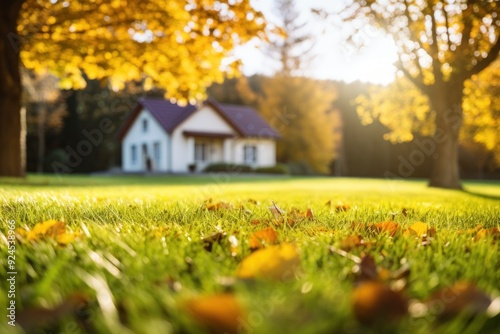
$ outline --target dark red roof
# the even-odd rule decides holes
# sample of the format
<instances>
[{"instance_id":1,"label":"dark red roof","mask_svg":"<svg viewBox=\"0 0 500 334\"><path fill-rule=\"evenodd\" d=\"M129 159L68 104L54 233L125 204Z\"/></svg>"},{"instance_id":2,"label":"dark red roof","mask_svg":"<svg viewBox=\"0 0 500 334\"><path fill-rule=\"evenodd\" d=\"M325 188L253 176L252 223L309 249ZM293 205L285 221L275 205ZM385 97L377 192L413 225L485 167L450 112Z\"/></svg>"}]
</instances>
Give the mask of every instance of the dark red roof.
<instances>
[{"instance_id":1,"label":"dark red roof","mask_svg":"<svg viewBox=\"0 0 500 334\"><path fill-rule=\"evenodd\" d=\"M209 99L204 103L213 107L236 131L241 137L261 137L278 139L281 136L253 109L246 106L228 105L220 104L213 99ZM138 101L138 105L125 125L120 132L119 137L121 141L141 110L141 106L149 111L166 131L170 135L175 129L179 125L198 110L198 106L190 105L183 107L160 98L143 98Z\"/></svg>"}]
</instances>

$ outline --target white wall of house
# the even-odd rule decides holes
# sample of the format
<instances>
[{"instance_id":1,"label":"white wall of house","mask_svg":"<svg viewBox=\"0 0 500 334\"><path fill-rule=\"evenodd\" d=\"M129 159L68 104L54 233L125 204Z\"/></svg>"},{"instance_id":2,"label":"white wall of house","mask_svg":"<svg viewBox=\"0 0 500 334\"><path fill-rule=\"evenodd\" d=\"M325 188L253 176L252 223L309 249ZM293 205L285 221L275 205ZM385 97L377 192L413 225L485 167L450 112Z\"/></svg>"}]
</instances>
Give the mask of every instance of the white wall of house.
<instances>
[{"instance_id":1,"label":"white wall of house","mask_svg":"<svg viewBox=\"0 0 500 334\"><path fill-rule=\"evenodd\" d=\"M197 112L193 114L176 128L172 134L172 171L183 173L188 171L188 165L194 163L194 146L197 139L193 138L189 138L184 135L184 131L208 132L215 133L231 134L236 135L235 131L218 113L208 106L203 106ZM198 163L198 171L203 169L208 163L221 162L224 160L223 143L219 140L211 140L210 156L210 160L203 163Z\"/></svg>"},{"instance_id":2,"label":"white wall of house","mask_svg":"<svg viewBox=\"0 0 500 334\"><path fill-rule=\"evenodd\" d=\"M276 163L276 144L275 140L271 139L257 138L241 138L235 140L233 145L234 163L239 164L250 165L254 167L261 167L274 166ZM245 161L245 146L249 147L254 146L256 149L256 161Z\"/></svg>"},{"instance_id":3,"label":"white wall of house","mask_svg":"<svg viewBox=\"0 0 500 334\"><path fill-rule=\"evenodd\" d=\"M143 155L143 145L146 145L148 154L152 160L153 171L160 171L164 172L168 171L168 145L169 136L163 128L151 114L144 108L138 116L126 134L122 141L122 169L126 172L140 172L146 170L145 158ZM147 121L147 128L143 130L143 122ZM135 160L132 155L133 145L135 148Z\"/></svg>"},{"instance_id":4,"label":"white wall of house","mask_svg":"<svg viewBox=\"0 0 500 334\"><path fill-rule=\"evenodd\" d=\"M236 131L214 110L209 106L204 106L178 126L170 136L147 110L143 109L137 117L122 141L122 169L126 172L142 172L147 170L142 146L146 145L148 153L153 163L153 171L184 173L189 172L188 165L195 163L195 144L204 143L207 147L206 161L197 161L197 171L202 171L208 164L222 162L250 165L254 167L272 166L276 164L276 143L274 139L251 138L197 138L184 136L185 131L238 135ZM245 161L245 147L255 147L255 161ZM135 160L132 156L132 146L135 146ZM143 121L147 121L147 128L144 132Z\"/></svg>"}]
</instances>

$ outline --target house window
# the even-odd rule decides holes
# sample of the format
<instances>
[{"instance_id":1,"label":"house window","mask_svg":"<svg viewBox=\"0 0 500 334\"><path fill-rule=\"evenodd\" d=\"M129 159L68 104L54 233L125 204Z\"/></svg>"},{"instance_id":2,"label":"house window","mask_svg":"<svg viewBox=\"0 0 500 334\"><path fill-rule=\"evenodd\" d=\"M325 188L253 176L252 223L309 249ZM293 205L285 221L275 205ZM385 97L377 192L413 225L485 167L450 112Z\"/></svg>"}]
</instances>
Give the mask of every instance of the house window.
<instances>
[{"instance_id":1,"label":"house window","mask_svg":"<svg viewBox=\"0 0 500 334\"><path fill-rule=\"evenodd\" d=\"M161 147L159 142L155 142L153 145L153 150L154 158L156 162L157 166L159 164L161 156Z\"/></svg>"},{"instance_id":2,"label":"house window","mask_svg":"<svg viewBox=\"0 0 500 334\"><path fill-rule=\"evenodd\" d=\"M148 121L147 119L143 119L142 124L142 130L144 133L148 131Z\"/></svg>"},{"instance_id":3,"label":"house window","mask_svg":"<svg viewBox=\"0 0 500 334\"><path fill-rule=\"evenodd\" d=\"M135 164L137 161L137 147L134 145L132 145L131 148L131 158L132 164Z\"/></svg>"},{"instance_id":4,"label":"house window","mask_svg":"<svg viewBox=\"0 0 500 334\"><path fill-rule=\"evenodd\" d=\"M195 143L195 157L194 157L196 162L202 162L207 161L207 144L203 143Z\"/></svg>"},{"instance_id":5,"label":"house window","mask_svg":"<svg viewBox=\"0 0 500 334\"><path fill-rule=\"evenodd\" d=\"M257 147L254 145L245 145L243 148L244 159L244 163L250 164L258 162L257 161Z\"/></svg>"}]
</instances>

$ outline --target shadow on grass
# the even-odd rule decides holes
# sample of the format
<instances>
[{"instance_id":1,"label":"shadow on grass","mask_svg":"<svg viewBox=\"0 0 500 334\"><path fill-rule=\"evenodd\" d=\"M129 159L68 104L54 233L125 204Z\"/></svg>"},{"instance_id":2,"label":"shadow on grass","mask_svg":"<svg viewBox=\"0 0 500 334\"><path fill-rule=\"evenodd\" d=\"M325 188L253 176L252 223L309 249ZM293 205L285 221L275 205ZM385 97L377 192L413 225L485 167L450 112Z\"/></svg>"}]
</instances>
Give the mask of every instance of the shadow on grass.
<instances>
[{"instance_id":1,"label":"shadow on grass","mask_svg":"<svg viewBox=\"0 0 500 334\"><path fill-rule=\"evenodd\" d=\"M500 201L500 195L495 195L479 193L478 192L470 191L466 189L464 189L463 192L469 195L486 199L496 200Z\"/></svg>"},{"instance_id":2,"label":"shadow on grass","mask_svg":"<svg viewBox=\"0 0 500 334\"><path fill-rule=\"evenodd\" d=\"M97 176L80 174L66 175L62 177L58 177L53 175L29 175L25 178L0 178L0 189L3 187L25 187L42 188L46 187L57 188L73 187L77 188L119 186L126 186L177 185L195 185L241 183L253 183L275 181L279 180L285 181L293 179L289 176L267 175L261 175L238 173L222 173L195 174L179 175L155 175L101 176Z\"/></svg>"}]
</instances>

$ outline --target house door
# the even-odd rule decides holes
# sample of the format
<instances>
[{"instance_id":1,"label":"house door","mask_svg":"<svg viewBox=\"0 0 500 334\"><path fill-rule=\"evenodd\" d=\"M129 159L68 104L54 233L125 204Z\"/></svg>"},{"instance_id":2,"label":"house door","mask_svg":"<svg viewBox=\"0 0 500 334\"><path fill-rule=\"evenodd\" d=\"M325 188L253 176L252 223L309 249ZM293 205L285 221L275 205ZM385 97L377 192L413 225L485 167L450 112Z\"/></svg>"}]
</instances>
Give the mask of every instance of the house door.
<instances>
[{"instance_id":1,"label":"house door","mask_svg":"<svg viewBox=\"0 0 500 334\"><path fill-rule=\"evenodd\" d=\"M152 169L152 161L150 156L148 150L147 144L143 143L145 144L142 144L142 148L143 164L143 170L147 171L151 171Z\"/></svg>"}]
</instances>

